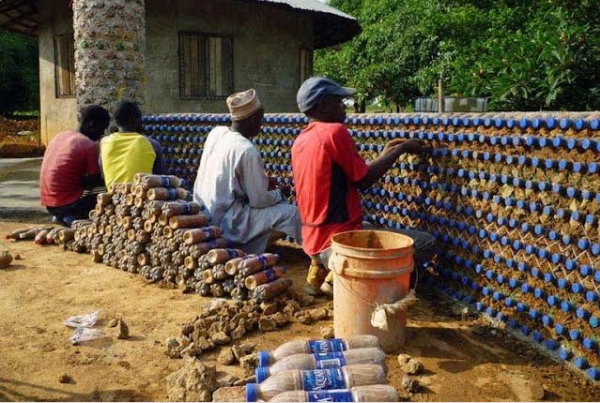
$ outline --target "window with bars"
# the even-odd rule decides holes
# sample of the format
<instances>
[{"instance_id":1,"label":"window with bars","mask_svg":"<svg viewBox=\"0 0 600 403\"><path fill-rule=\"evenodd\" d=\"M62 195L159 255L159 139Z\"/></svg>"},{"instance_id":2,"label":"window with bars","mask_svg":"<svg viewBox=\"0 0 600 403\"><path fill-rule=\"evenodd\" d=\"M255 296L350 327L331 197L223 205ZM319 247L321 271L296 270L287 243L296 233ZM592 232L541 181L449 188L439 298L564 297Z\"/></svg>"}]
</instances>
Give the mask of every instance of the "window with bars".
<instances>
[{"instance_id":1,"label":"window with bars","mask_svg":"<svg viewBox=\"0 0 600 403\"><path fill-rule=\"evenodd\" d=\"M180 99L224 99L233 92L233 41L231 37L209 35L195 32L179 32L179 65Z\"/></svg>"},{"instance_id":2,"label":"window with bars","mask_svg":"<svg viewBox=\"0 0 600 403\"><path fill-rule=\"evenodd\" d=\"M72 34L55 36L55 71L56 93L56 98L67 97L75 97L75 69L74 46L74 37Z\"/></svg>"},{"instance_id":3,"label":"window with bars","mask_svg":"<svg viewBox=\"0 0 600 403\"><path fill-rule=\"evenodd\" d=\"M300 85L307 79L311 77L313 72L313 51L307 48L300 48L300 54L299 61L300 65L299 69L300 73Z\"/></svg>"}]
</instances>

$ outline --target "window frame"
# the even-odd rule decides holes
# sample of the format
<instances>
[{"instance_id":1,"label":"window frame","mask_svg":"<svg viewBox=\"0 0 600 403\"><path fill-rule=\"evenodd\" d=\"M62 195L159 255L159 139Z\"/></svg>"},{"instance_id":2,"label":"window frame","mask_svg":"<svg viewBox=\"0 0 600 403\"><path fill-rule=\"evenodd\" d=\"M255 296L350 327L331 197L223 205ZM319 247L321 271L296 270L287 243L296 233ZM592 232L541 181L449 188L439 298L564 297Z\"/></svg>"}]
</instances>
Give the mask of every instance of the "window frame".
<instances>
[{"instance_id":1,"label":"window frame","mask_svg":"<svg viewBox=\"0 0 600 403\"><path fill-rule=\"evenodd\" d=\"M178 31L178 61L179 99L184 100L223 100L233 93L235 87L234 68L234 39L233 35L229 35L210 33L198 31L185 31ZM198 40L203 42L202 48L204 52L203 60L204 62L204 76L201 94L197 94L186 95L186 89L187 85L186 78L189 74L186 70L185 45L183 38L193 36ZM210 57L210 43L211 39L215 39L228 40L230 58L228 67L230 71L224 71L223 67L224 63L221 63L221 74L224 80L223 85L223 95L213 95L210 93L212 81L214 78L211 72L211 63L213 62ZM230 78L228 83L225 77ZM191 60L186 63L191 64Z\"/></svg>"},{"instance_id":2,"label":"window frame","mask_svg":"<svg viewBox=\"0 0 600 403\"><path fill-rule=\"evenodd\" d=\"M309 78L313 76L314 72L314 50L306 46L300 46L298 54L299 55L298 64L298 73L299 81L300 85ZM307 69L303 72L303 53L307 53L306 54L308 58L306 61ZM302 76L307 75L304 77Z\"/></svg>"},{"instance_id":3,"label":"window frame","mask_svg":"<svg viewBox=\"0 0 600 403\"><path fill-rule=\"evenodd\" d=\"M75 69L75 46L74 35L73 33L54 35L54 59L55 81L55 96L57 99L64 98L76 98ZM67 46L70 42L72 44L71 51L68 55L68 57L70 59L72 55L72 60L67 61L69 69L67 71L68 75L69 87L68 91L64 91L61 78L61 69L64 69L62 54L60 50L65 44L60 43L64 40L67 40Z\"/></svg>"}]
</instances>

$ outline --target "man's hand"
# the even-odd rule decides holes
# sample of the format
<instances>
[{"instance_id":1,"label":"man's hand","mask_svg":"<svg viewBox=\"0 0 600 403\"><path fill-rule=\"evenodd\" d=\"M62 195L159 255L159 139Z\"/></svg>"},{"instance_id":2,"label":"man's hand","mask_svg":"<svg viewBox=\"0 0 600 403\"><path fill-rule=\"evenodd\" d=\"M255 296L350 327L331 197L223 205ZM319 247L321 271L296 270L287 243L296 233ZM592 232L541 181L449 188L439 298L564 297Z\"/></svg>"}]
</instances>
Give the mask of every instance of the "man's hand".
<instances>
[{"instance_id":1,"label":"man's hand","mask_svg":"<svg viewBox=\"0 0 600 403\"><path fill-rule=\"evenodd\" d=\"M400 147L402 153L407 153L412 154L423 155L430 154L431 148L419 139L413 139L408 139L403 141L398 147Z\"/></svg>"},{"instance_id":2,"label":"man's hand","mask_svg":"<svg viewBox=\"0 0 600 403\"><path fill-rule=\"evenodd\" d=\"M396 150L397 150L397 152L401 151L396 149L400 146L406 141L403 139L394 139L390 141L384 146L384 148L381 153L381 155L386 155Z\"/></svg>"}]
</instances>

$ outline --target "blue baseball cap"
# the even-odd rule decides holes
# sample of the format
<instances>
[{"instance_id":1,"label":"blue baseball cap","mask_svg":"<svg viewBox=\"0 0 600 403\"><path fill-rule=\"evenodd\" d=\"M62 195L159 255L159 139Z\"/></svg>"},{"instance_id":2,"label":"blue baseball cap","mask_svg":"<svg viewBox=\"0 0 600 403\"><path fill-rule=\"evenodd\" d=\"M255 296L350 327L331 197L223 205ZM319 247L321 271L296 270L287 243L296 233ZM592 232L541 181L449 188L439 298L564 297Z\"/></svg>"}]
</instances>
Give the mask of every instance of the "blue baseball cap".
<instances>
[{"instance_id":1,"label":"blue baseball cap","mask_svg":"<svg viewBox=\"0 0 600 403\"><path fill-rule=\"evenodd\" d=\"M300 112L304 113L314 107L321 98L326 95L334 95L342 97L347 97L355 94L356 90L352 88L343 87L334 81L323 77L311 77L302 84L297 94L297 102Z\"/></svg>"}]
</instances>

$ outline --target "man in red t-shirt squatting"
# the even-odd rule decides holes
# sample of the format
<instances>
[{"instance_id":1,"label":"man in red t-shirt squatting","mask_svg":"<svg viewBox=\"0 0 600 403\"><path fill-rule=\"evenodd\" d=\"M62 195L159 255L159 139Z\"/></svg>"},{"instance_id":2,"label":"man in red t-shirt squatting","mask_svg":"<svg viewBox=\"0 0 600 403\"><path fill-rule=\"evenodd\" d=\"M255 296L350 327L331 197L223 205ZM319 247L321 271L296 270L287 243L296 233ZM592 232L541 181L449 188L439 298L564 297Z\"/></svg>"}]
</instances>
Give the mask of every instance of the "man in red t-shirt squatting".
<instances>
[{"instance_id":1,"label":"man in red t-shirt squatting","mask_svg":"<svg viewBox=\"0 0 600 403\"><path fill-rule=\"evenodd\" d=\"M346 112L343 99L356 93L355 89L342 87L338 83L323 77L311 77L302 84L297 94L298 109L309 118L309 124L296 139L292 148L292 166L298 206L302 222L303 249L312 258L304 291L312 295L324 294L333 295L333 276L326 270L331 252L331 237L337 233L369 227L370 223L363 223L359 191L370 187L385 174L402 153L427 154L430 149L419 139L395 139L388 142L379 156L368 163L359 155L355 144L345 124ZM420 267L435 255L435 237L425 232L410 230L393 230L414 239L414 259L416 267Z\"/></svg>"},{"instance_id":2,"label":"man in red t-shirt squatting","mask_svg":"<svg viewBox=\"0 0 600 403\"><path fill-rule=\"evenodd\" d=\"M76 219L88 218L89 212L95 207L97 194L90 192L91 189L105 186L100 172L99 161L99 148L98 141L108 127L110 118L106 109L97 105L90 105L81 109L81 120L78 130L60 133L49 144L45 152L41 168L40 179L41 203L54 216L53 220L68 226Z\"/></svg>"}]
</instances>

